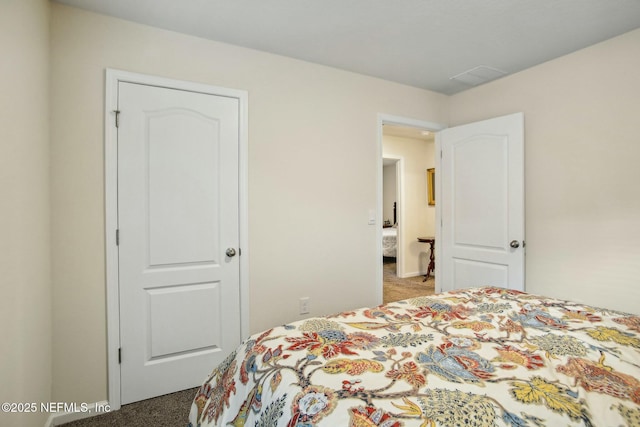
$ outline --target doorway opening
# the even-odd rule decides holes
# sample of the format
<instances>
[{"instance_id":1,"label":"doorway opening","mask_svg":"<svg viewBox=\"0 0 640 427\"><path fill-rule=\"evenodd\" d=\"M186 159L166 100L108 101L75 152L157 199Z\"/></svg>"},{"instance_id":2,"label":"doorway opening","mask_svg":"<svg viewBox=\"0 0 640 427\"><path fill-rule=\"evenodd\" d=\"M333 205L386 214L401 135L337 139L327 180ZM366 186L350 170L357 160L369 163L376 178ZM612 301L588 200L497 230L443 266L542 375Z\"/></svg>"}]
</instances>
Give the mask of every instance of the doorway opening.
<instances>
[{"instance_id":1,"label":"doorway opening","mask_svg":"<svg viewBox=\"0 0 640 427\"><path fill-rule=\"evenodd\" d=\"M428 280L424 281L430 261L430 246L417 240L418 238L435 237L435 205L428 204L427 170L436 166L435 144L435 133L446 126L399 117L381 116L379 120L379 143L380 147L378 198L379 223L378 232L378 266L381 300L385 303L422 295L433 293L435 288L435 280L432 273Z\"/></svg>"}]
</instances>

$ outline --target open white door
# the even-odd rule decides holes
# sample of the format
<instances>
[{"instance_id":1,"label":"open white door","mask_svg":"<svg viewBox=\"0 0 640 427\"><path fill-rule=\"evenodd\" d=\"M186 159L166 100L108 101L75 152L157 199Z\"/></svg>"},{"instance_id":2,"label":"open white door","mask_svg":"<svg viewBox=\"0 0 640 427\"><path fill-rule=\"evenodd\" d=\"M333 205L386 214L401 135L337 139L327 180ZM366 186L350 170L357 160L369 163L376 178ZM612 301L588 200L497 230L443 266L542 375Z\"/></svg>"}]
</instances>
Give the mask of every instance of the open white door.
<instances>
[{"instance_id":1,"label":"open white door","mask_svg":"<svg viewBox=\"0 0 640 427\"><path fill-rule=\"evenodd\" d=\"M494 286L524 291L525 252L524 247L524 149L523 113L519 113L443 130L438 135L442 156L438 173L440 193L437 202L440 206L441 222L438 266L440 290L445 291L476 286Z\"/></svg>"},{"instance_id":2,"label":"open white door","mask_svg":"<svg viewBox=\"0 0 640 427\"><path fill-rule=\"evenodd\" d=\"M239 102L236 98L120 81L118 91L119 126L118 131L118 208L121 370L121 400L123 404L199 385L206 375L241 342L241 325L239 273Z\"/></svg>"}]
</instances>

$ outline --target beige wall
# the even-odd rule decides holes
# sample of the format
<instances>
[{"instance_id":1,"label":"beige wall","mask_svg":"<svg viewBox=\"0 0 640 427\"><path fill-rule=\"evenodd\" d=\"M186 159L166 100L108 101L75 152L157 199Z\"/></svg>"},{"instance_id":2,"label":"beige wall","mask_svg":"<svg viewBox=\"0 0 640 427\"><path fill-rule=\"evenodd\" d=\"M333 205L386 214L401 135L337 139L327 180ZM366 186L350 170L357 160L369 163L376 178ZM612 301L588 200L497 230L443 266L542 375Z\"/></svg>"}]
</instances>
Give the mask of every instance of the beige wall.
<instances>
[{"instance_id":1,"label":"beige wall","mask_svg":"<svg viewBox=\"0 0 640 427\"><path fill-rule=\"evenodd\" d=\"M526 207L526 289L531 292L582 301L593 305L640 313L640 139L638 135L640 88L640 29L489 84L450 97L450 123L459 124L520 111L524 112L525 121Z\"/></svg>"},{"instance_id":2,"label":"beige wall","mask_svg":"<svg viewBox=\"0 0 640 427\"><path fill-rule=\"evenodd\" d=\"M434 153L434 142L394 136L384 135L383 140L383 157L402 158L402 204L398 209L398 222L402 222L399 230L403 253L401 263L398 267L398 275L402 277L415 276L426 273L429 261L428 245L417 241L416 238L420 236L435 236L435 207L428 205L427 196L426 169L435 166Z\"/></svg>"},{"instance_id":3,"label":"beige wall","mask_svg":"<svg viewBox=\"0 0 640 427\"><path fill-rule=\"evenodd\" d=\"M47 0L3 0L0 4L0 120L0 221L2 228L0 251L0 323L3 333L0 355L0 402L48 402L51 397L51 304L49 238L49 169L48 165L49 145L49 6ZM48 414L8 414L0 411L0 426L42 425Z\"/></svg>"},{"instance_id":4,"label":"beige wall","mask_svg":"<svg viewBox=\"0 0 640 427\"><path fill-rule=\"evenodd\" d=\"M443 122L446 96L338 70L131 23L53 3L52 36L52 159L54 322L53 368L55 400L96 402L107 397L106 380L103 141L104 70L108 67L246 90L249 94L249 200L251 331L298 319L298 298L309 296L312 316L379 303L375 281L376 249L376 226L367 225L369 209L376 209L377 113L382 113L438 122Z\"/></svg>"}]
</instances>

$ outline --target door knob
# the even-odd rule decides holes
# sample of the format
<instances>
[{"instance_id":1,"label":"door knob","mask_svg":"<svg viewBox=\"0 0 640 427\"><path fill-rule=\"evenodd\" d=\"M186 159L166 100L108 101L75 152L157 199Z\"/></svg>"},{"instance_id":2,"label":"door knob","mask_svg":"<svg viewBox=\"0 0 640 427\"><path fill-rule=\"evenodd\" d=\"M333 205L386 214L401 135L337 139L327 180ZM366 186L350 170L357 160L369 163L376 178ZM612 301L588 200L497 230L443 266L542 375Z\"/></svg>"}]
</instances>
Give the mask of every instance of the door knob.
<instances>
[{"instance_id":1,"label":"door knob","mask_svg":"<svg viewBox=\"0 0 640 427\"><path fill-rule=\"evenodd\" d=\"M518 241L516 240L512 240L510 243L510 247L516 249L517 247L518 249L520 245Z\"/></svg>"},{"instance_id":2,"label":"door knob","mask_svg":"<svg viewBox=\"0 0 640 427\"><path fill-rule=\"evenodd\" d=\"M234 248L228 248L225 253L227 257L232 257L236 255L236 252Z\"/></svg>"}]
</instances>

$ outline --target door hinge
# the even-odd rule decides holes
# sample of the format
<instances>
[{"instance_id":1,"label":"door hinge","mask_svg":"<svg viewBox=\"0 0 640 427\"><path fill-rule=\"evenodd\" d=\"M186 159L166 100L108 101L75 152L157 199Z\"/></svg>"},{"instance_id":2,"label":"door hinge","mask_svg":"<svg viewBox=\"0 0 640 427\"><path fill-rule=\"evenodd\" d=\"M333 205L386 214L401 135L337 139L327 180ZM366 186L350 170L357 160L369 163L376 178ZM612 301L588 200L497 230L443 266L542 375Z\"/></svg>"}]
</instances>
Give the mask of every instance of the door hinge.
<instances>
[{"instance_id":1,"label":"door hinge","mask_svg":"<svg viewBox=\"0 0 640 427\"><path fill-rule=\"evenodd\" d=\"M241 248L239 248L238 251L239 256L241 256L242 255Z\"/></svg>"},{"instance_id":2,"label":"door hinge","mask_svg":"<svg viewBox=\"0 0 640 427\"><path fill-rule=\"evenodd\" d=\"M118 350L118 363L121 364L122 356L121 358L122 354L121 349L120 347Z\"/></svg>"},{"instance_id":3,"label":"door hinge","mask_svg":"<svg viewBox=\"0 0 640 427\"><path fill-rule=\"evenodd\" d=\"M116 245L119 246L119 229L116 229L116 236L115 234Z\"/></svg>"},{"instance_id":4,"label":"door hinge","mask_svg":"<svg viewBox=\"0 0 640 427\"><path fill-rule=\"evenodd\" d=\"M112 111L115 113L115 125L117 129L119 126L119 116L120 112L121 111L117 110Z\"/></svg>"},{"instance_id":5,"label":"door hinge","mask_svg":"<svg viewBox=\"0 0 640 427\"><path fill-rule=\"evenodd\" d=\"M443 156L443 153L441 149L440 153L440 157L442 160Z\"/></svg>"}]
</instances>

